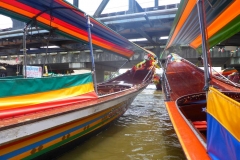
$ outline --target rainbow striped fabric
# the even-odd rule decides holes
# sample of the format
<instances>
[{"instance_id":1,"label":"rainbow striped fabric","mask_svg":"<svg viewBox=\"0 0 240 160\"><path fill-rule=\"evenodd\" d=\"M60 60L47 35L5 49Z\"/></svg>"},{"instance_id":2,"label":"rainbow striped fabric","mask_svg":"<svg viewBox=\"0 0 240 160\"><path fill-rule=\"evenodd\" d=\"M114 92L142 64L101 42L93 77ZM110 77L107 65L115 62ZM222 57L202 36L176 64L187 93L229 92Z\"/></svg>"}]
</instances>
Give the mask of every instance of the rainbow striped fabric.
<instances>
[{"instance_id":1,"label":"rainbow striped fabric","mask_svg":"<svg viewBox=\"0 0 240 160\"><path fill-rule=\"evenodd\" d=\"M80 42L88 42L87 21L84 12L78 9L66 2L62 0L9 0L0 0L0 13L13 18L27 23L31 20L35 20L37 25L48 30L51 29L62 35L66 36L71 39L76 40ZM93 45L109 50L121 56L126 58L130 58L136 52L142 53L146 53L146 50L129 41L117 33L101 23L94 19L95 18L90 17L90 20L93 25L91 29L92 33L92 41Z\"/></svg>"},{"instance_id":2,"label":"rainbow striped fabric","mask_svg":"<svg viewBox=\"0 0 240 160\"><path fill-rule=\"evenodd\" d=\"M240 9L239 11L240 1L238 0L212 1L210 4L209 1L205 0L203 5L204 5L205 11L204 13L206 17L206 33L208 37L208 42L210 48L225 40L232 36L240 31ZM182 0L178 8L177 14L173 23L166 48L173 46L184 45L188 45L195 49L200 48L202 44L200 28L199 23L197 5L197 1L193 0Z\"/></svg>"},{"instance_id":3,"label":"rainbow striped fabric","mask_svg":"<svg viewBox=\"0 0 240 160\"><path fill-rule=\"evenodd\" d=\"M5 118L18 115L49 109L54 107L58 107L77 103L88 100L98 98L94 90L91 73L85 73L85 74L66 76L55 77L37 78L30 78L26 79L22 78L14 79L0 79L0 86L1 90L0 95L0 118Z\"/></svg>"}]
</instances>

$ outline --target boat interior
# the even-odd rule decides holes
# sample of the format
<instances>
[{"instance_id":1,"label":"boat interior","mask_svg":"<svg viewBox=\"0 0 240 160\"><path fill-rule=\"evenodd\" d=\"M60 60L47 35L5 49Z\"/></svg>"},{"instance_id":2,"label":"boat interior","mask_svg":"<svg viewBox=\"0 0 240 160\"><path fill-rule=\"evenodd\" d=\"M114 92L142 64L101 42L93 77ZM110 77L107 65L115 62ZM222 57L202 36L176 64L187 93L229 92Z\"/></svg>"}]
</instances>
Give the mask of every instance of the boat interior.
<instances>
[{"instance_id":1,"label":"boat interior","mask_svg":"<svg viewBox=\"0 0 240 160\"><path fill-rule=\"evenodd\" d=\"M167 78L168 78L168 82L171 87L168 91L170 94L169 100L175 101L178 108L182 116L191 127L193 129L198 133L202 139L206 142L207 129L206 96L205 92L203 92L204 84L203 77L204 79L204 72L196 66L184 59L179 60L181 61L176 61L168 63L166 74ZM234 85L227 80L216 76L212 76L211 82L211 86L220 90L227 96L232 98L239 102L240 102L240 92L239 94L240 89L238 85ZM164 87L165 91L168 88Z\"/></svg>"},{"instance_id":2,"label":"boat interior","mask_svg":"<svg viewBox=\"0 0 240 160\"><path fill-rule=\"evenodd\" d=\"M127 85L128 84L121 84L122 81L117 81L120 83L116 84L111 84L99 85L97 86L98 94L99 95L103 95L110 94L112 93L121 91L131 88L131 84Z\"/></svg>"},{"instance_id":3,"label":"boat interior","mask_svg":"<svg viewBox=\"0 0 240 160\"><path fill-rule=\"evenodd\" d=\"M202 92L203 93L198 93L184 96L177 99L176 104L179 109L183 115L192 127L198 132L199 132L203 140L206 141L207 129L207 124L206 105L206 94Z\"/></svg>"},{"instance_id":4,"label":"boat interior","mask_svg":"<svg viewBox=\"0 0 240 160\"><path fill-rule=\"evenodd\" d=\"M99 96L110 94L116 92L122 91L130 88L136 85L142 84L142 82L151 80L152 77L154 72L151 71L153 70L149 70L139 69L141 70L132 71L134 70L129 70L125 73L117 77L105 82L101 83L97 85L98 95L101 95Z\"/></svg>"},{"instance_id":5,"label":"boat interior","mask_svg":"<svg viewBox=\"0 0 240 160\"><path fill-rule=\"evenodd\" d=\"M199 133L200 137L206 142L207 136L206 138L207 132L207 122L206 105L207 107L206 100L206 95L203 91L202 93L198 93L189 95L183 96L178 99L177 98L176 104L182 114L185 118L188 123L189 121L189 124L195 131ZM222 93L231 98L239 102L240 102L240 93L238 92L230 92L224 91Z\"/></svg>"}]
</instances>

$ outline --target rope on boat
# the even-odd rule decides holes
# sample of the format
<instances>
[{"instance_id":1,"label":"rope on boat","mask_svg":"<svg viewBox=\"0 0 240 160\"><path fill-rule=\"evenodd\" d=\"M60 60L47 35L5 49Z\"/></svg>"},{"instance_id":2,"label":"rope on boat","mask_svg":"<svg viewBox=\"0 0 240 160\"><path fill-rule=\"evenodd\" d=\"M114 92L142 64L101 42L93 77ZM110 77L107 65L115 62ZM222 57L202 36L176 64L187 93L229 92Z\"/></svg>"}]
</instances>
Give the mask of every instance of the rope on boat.
<instances>
[{"instance_id":1,"label":"rope on boat","mask_svg":"<svg viewBox=\"0 0 240 160\"><path fill-rule=\"evenodd\" d=\"M154 67L155 66L151 66L151 68L148 72L144 79L141 81L146 82L147 80L146 79L148 76L152 71Z\"/></svg>"}]
</instances>

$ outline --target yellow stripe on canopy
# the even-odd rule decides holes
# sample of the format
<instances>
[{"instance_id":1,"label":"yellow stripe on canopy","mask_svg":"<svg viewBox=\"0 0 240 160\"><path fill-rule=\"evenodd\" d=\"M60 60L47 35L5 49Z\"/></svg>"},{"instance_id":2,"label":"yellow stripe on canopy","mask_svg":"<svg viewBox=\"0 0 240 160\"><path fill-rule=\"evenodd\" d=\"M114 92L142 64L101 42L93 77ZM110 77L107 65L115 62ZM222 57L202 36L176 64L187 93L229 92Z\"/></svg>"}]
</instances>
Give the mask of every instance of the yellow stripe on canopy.
<instances>
[{"instance_id":1,"label":"yellow stripe on canopy","mask_svg":"<svg viewBox=\"0 0 240 160\"><path fill-rule=\"evenodd\" d=\"M16 108L25 106L38 104L46 102L58 100L66 98L68 98L80 95L94 91L93 84L94 83L87 83L87 84L71 87L57 90L39 93L27 95L17 96L10 97L4 98L0 98L0 110Z\"/></svg>"},{"instance_id":2,"label":"yellow stripe on canopy","mask_svg":"<svg viewBox=\"0 0 240 160\"><path fill-rule=\"evenodd\" d=\"M212 116L226 129L239 141L240 141L240 132L239 128L240 112L240 103L228 97L217 90L211 87L210 86L210 90L208 94L207 101L207 112Z\"/></svg>"}]
</instances>

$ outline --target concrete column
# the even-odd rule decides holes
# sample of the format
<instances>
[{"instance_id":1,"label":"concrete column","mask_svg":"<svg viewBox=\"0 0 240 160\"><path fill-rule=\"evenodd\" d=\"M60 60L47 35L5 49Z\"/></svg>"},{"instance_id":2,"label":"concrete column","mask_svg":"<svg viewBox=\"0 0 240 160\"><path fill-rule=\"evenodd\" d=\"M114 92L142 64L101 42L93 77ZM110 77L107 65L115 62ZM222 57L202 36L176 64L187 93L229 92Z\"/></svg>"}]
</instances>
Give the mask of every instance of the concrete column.
<instances>
[{"instance_id":1,"label":"concrete column","mask_svg":"<svg viewBox=\"0 0 240 160\"><path fill-rule=\"evenodd\" d=\"M160 55L160 46L156 46L154 49L155 56L156 55L159 59Z\"/></svg>"},{"instance_id":2,"label":"concrete column","mask_svg":"<svg viewBox=\"0 0 240 160\"><path fill-rule=\"evenodd\" d=\"M11 19L13 23L12 28L14 30L19 29L23 29L25 27L26 23L24 22L19 21L14 19Z\"/></svg>"},{"instance_id":3,"label":"concrete column","mask_svg":"<svg viewBox=\"0 0 240 160\"><path fill-rule=\"evenodd\" d=\"M158 4L159 6L158 1L159 0L155 0L154 3L154 9L158 9Z\"/></svg>"},{"instance_id":4,"label":"concrete column","mask_svg":"<svg viewBox=\"0 0 240 160\"><path fill-rule=\"evenodd\" d=\"M134 13L135 11L136 4L135 0L128 0L129 2L129 8L128 13Z\"/></svg>"},{"instance_id":5,"label":"concrete column","mask_svg":"<svg viewBox=\"0 0 240 160\"><path fill-rule=\"evenodd\" d=\"M104 70L100 69L96 69L96 75L97 83L105 81L104 80Z\"/></svg>"}]
</instances>

